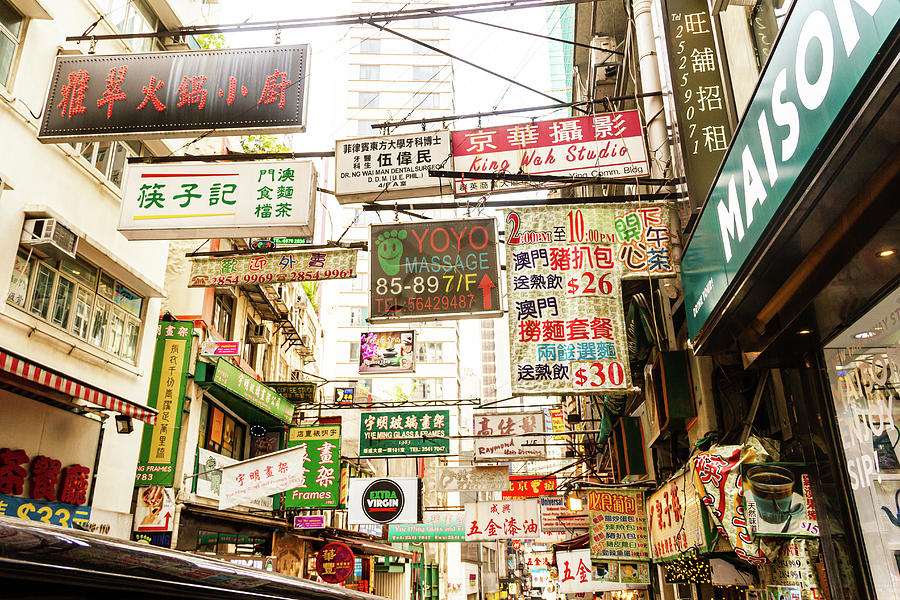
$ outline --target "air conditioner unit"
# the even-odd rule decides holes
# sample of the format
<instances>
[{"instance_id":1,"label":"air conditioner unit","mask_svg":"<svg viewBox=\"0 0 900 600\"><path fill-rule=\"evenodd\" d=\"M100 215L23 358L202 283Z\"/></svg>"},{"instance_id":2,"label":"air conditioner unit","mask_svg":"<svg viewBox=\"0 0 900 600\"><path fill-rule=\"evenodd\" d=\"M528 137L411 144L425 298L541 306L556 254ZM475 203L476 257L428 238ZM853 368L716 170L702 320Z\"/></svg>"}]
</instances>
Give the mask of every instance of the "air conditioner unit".
<instances>
[{"instance_id":1,"label":"air conditioner unit","mask_svg":"<svg viewBox=\"0 0 900 600\"><path fill-rule=\"evenodd\" d=\"M21 237L19 242L38 251L57 258L70 257L75 259L78 240L78 236L71 230L52 218L26 219Z\"/></svg>"},{"instance_id":2,"label":"air conditioner unit","mask_svg":"<svg viewBox=\"0 0 900 600\"><path fill-rule=\"evenodd\" d=\"M261 325L254 325L250 331L248 336L248 340L250 343L261 344L268 344L270 340L269 333L264 325L260 324Z\"/></svg>"}]
</instances>

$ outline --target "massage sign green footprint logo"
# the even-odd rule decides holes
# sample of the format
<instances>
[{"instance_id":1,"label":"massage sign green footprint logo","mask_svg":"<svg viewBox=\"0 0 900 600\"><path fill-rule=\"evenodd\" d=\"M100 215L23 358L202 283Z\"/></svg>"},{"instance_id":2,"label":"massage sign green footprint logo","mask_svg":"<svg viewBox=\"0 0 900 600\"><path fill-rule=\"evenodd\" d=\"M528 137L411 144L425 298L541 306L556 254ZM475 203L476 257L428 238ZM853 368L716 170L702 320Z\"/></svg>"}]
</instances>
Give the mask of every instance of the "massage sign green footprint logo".
<instances>
[{"instance_id":1,"label":"massage sign green footprint logo","mask_svg":"<svg viewBox=\"0 0 900 600\"><path fill-rule=\"evenodd\" d=\"M386 274L391 276L398 275L400 270L400 262L403 252L403 240L407 238L408 232L404 230L391 230L383 233L376 238L375 244L377 248L377 254L379 262L383 270Z\"/></svg>"}]
</instances>

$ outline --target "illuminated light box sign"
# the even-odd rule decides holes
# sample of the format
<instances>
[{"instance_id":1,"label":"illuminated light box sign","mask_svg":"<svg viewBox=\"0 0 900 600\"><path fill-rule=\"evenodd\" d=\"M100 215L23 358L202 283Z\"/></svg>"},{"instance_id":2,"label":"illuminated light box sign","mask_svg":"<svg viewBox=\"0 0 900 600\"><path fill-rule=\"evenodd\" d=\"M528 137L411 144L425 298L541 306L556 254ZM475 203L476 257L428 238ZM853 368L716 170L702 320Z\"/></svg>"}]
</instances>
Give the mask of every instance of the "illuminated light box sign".
<instances>
[{"instance_id":1,"label":"illuminated light box sign","mask_svg":"<svg viewBox=\"0 0 900 600\"><path fill-rule=\"evenodd\" d=\"M187 287L225 287L233 285L289 282L356 278L357 250L305 250L278 252L263 254L235 255L216 257L196 257L191 259L191 272Z\"/></svg>"},{"instance_id":2,"label":"illuminated light box sign","mask_svg":"<svg viewBox=\"0 0 900 600\"><path fill-rule=\"evenodd\" d=\"M315 225L316 170L310 161L243 161L227 163L130 164L126 170L118 230L129 240L221 238L295 234L311 236Z\"/></svg>"},{"instance_id":3,"label":"illuminated light box sign","mask_svg":"<svg viewBox=\"0 0 900 600\"><path fill-rule=\"evenodd\" d=\"M286 446L301 448L303 455L303 479L302 484L286 492L283 498L284 508L337 508L340 500L340 472L339 467L341 443L340 425L328 425L326 426L296 427L290 428Z\"/></svg>"},{"instance_id":4,"label":"illuminated light box sign","mask_svg":"<svg viewBox=\"0 0 900 600\"><path fill-rule=\"evenodd\" d=\"M421 493L420 480L416 478L351 478L349 482L347 507L349 524L385 524L390 523L413 524L420 522L420 497Z\"/></svg>"},{"instance_id":5,"label":"illuminated light box sign","mask_svg":"<svg viewBox=\"0 0 900 600\"><path fill-rule=\"evenodd\" d=\"M51 143L119 139L183 138L196 133L225 136L253 133L305 132L309 47L305 45L181 52L158 52L142 54L56 56L38 137L41 142Z\"/></svg>"},{"instance_id":6,"label":"illuminated light box sign","mask_svg":"<svg viewBox=\"0 0 900 600\"><path fill-rule=\"evenodd\" d=\"M411 373L415 371L415 331L405 331L371 332L362 333L360 343L359 374L384 373Z\"/></svg>"}]
</instances>

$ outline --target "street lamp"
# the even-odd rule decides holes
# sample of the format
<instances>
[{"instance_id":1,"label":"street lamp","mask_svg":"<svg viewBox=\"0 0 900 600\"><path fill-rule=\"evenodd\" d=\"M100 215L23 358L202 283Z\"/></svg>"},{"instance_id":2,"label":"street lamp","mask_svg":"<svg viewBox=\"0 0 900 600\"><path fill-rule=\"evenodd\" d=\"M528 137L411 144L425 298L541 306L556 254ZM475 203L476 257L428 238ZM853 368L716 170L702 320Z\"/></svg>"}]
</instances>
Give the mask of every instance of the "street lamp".
<instances>
[{"instance_id":1,"label":"street lamp","mask_svg":"<svg viewBox=\"0 0 900 600\"><path fill-rule=\"evenodd\" d=\"M133 422L131 416L119 414L115 416L116 429L119 434L130 434L133 430Z\"/></svg>"}]
</instances>

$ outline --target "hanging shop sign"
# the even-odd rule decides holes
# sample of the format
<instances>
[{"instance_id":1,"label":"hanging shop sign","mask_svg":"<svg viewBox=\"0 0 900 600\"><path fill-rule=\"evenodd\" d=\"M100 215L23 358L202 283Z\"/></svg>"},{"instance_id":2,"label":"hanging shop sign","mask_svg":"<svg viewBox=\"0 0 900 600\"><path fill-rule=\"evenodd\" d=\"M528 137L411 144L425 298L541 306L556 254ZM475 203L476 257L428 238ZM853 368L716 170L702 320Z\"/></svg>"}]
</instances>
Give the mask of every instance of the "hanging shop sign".
<instances>
[{"instance_id":1,"label":"hanging shop sign","mask_svg":"<svg viewBox=\"0 0 900 600\"><path fill-rule=\"evenodd\" d=\"M370 246L377 260L372 260L370 272L370 322L389 322L398 318L407 320L481 318L503 315L500 303L496 221L492 218L441 221L433 220L370 226Z\"/></svg>"},{"instance_id":2,"label":"hanging shop sign","mask_svg":"<svg viewBox=\"0 0 900 600\"><path fill-rule=\"evenodd\" d=\"M588 492L588 509L590 513L590 552L592 557L598 560L650 560L644 496L641 490L609 489Z\"/></svg>"},{"instance_id":3,"label":"hanging shop sign","mask_svg":"<svg viewBox=\"0 0 900 600\"><path fill-rule=\"evenodd\" d=\"M539 500L541 524L541 530L545 532L569 532L575 529L590 529L590 518L587 510L573 511L569 509L565 496L558 495L541 496Z\"/></svg>"},{"instance_id":4,"label":"hanging shop sign","mask_svg":"<svg viewBox=\"0 0 900 600\"><path fill-rule=\"evenodd\" d=\"M384 373L411 373L415 371L415 331L364 332L360 335L359 374Z\"/></svg>"},{"instance_id":5,"label":"hanging shop sign","mask_svg":"<svg viewBox=\"0 0 900 600\"><path fill-rule=\"evenodd\" d=\"M505 539L534 539L540 535L540 517L537 499L527 499L525 500L507 500L496 502L465 503L466 541L485 541Z\"/></svg>"},{"instance_id":6,"label":"hanging shop sign","mask_svg":"<svg viewBox=\"0 0 900 600\"><path fill-rule=\"evenodd\" d=\"M200 355L204 357L235 357L241 355L241 341L227 341L205 340L200 345Z\"/></svg>"},{"instance_id":7,"label":"hanging shop sign","mask_svg":"<svg viewBox=\"0 0 900 600\"><path fill-rule=\"evenodd\" d=\"M345 544L338 542L331 542L322 547L317 554L316 559L316 572L325 582L337 584L343 582L353 574L355 563L355 557L350 547Z\"/></svg>"},{"instance_id":8,"label":"hanging shop sign","mask_svg":"<svg viewBox=\"0 0 900 600\"><path fill-rule=\"evenodd\" d=\"M607 178L634 177L648 174L649 170L640 115L637 109L589 116L452 132L454 169L465 172L506 173L536 175L550 175L585 178ZM483 180L455 179L453 192L458 196L530 189L533 185L527 183Z\"/></svg>"},{"instance_id":9,"label":"hanging shop sign","mask_svg":"<svg viewBox=\"0 0 900 600\"><path fill-rule=\"evenodd\" d=\"M169 532L173 530L175 511L175 496L173 487L156 486L138 487L133 526L134 532Z\"/></svg>"},{"instance_id":10,"label":"hanging shop sign","mask_svg":"<svg viewBox=\"0 0 900 600\"><path fill-rule=\"evenodd\" d=\"M559 592L565 594L570 593L591 592L597 587L593 580L592 574L591 553L590 549L582 549L566 552L557 550L556 557L559 585Z\"/></svg>"},{"instance_id":11,"label":"hanging shop sign","mask_svg":"<svg viewBox=\"0 0 900 600\"><path fill-rule=\"evenodd\" d=\"M432 455L445 455L450 453L450 439L449 410L423 410L419 411L360 412L359 457L419 456Z\"/></svg>"},{"instance_id":12,"label":"hanging shop sign","mask_svg":"<svg viewBox=\"0 0 900 600\"><path fill-rule=\"evenodd\" d=\"M528 413L475 413L473 419L473 432L476 437L474 441L474 461L501 460L529 460L546 458L546 447L542 435L527 435L531 434L544 434L544 420L542 412L530 412Z\"/></svg>"},{"instance_id":13,"label":"hanging shop sign","mask_svg":"<svg viewBox=\"0 0 900 600\"><path fill-rule=\"evenodd\" d=\"M421 492L420 480L416 478L350 478L348 489L348 524L384 524L388 523L411 524L420 522Z\"/></svg>"},{"instance_id":14,"label":"hanging shop sign","mask_svg":"<svg viewBox=\"0 0 900 600\"><path fill-rule=\"evenodd\" d=\"M44 143L77 142L116 139L184 138L197 133L217 136L305 131L307 94L309 47L305 45L260 48L108 55L60 55L56 57L38 137Z\"/></svg>"},{"instance_id":15,"label":"hanging shop sign","mask_svg":"<svg viewBox=\"0 0 900 600\"><path fill-rule=\"evenodd\" d=\"M273 161L216 163L132 164L126 169L118 230L129 240L220 238L299 233L312 236L315 216L316 172L311 161Z\"/></svg>"},{"instance_id":16,"label":"hanging shop sign","mask_svg":"<svg viewBox=\"0 0 900 600\"><path fill-rule=\"evenodd\" d=\"M390 524L388 530L388 542L458 542L465 541L465 520L464 511L431 511L425 510L422 522L417 524Z\"/></svg>"},{"instance_id":17,"label":"hanging shop sign","mask_svg":"<svg viewBox=\"0 0 900 600\"><path fill-rule=\"evenodd\" d=\"M701 553L710 552L715 541L715 536L711 528L690 470L686 468L662 486L647 499L649 537L654 560L664 560L679 556L686 551L695 549Z\"/></svg>"},{"instance_id":18,"label":"hanging shop sign","mask_svg":"<svg viewBox=\"0 0 900 600\"><path fill-rule=\"evenodd\" d=\"M291 423L294 409L293 405L286 399L266 385L260 382L229 362L226 358L219 358L216 364L213 379L214 383L285 423Z\"/></svg>"},{"instance_id":19,"label":"hanging shop sign","mask_svg":"<svg viewBox=\"0 0 900 600\"><path fill-rule=\"evenodd\" d=\"M531 588L545 588L551 586L551 578L549 569L545 568L530 568L529 572L531 580Z\"/></svg>"},{"instance_id":20,"label":"hanging shop sign","mask_svg":"<svg viewBox=\"0 0 900 600\"><path fill-rule=\"evenodd\" d=\"M255 499L271 495L305 485L308 469L305 464L310 460L306 448L299 446L290 448L233 464L223 468L219 499L219 510L250 502Z\"/></svg>"},{"instance_id":21,"label":"hanging shop sign","mask_svg":"<svg viewBox=\"0 0 900 600\"><path fill-rule=\"evenodd\" d=\"M555 441L562 441L566 439L565 435L566 429L565 415L562 409L556 409L550 411L552 430L554 434L560 434L552 436Z\"/></svg>"},{"instance_id":22,"label":"hanging shop sign","mask_svg":"<svg viewBox=\"0 0 900 600\"><path fill-rule=\"evenodd\" d=\"M787 540L782 546L773 562L759 567L759 585L754 587L771 595L763 597L776 599L787 598L817 598L828 597L822 595L816 564L819 553L819 544L818 540L800 538Z\"/></svg>"},{"instance_id":23,"label":"hanging shop sign","mask_svg":"<svg viewBox=\"0 0 900 600\"><path fill-rule=\"evenodd\" d=\"M293 525L295 529L301 529L305 530L316 529L324 529L326 521L324 515L295 515Z\"/></svg>"},{"instance_id":24,"label":"hanging shop sign","mask_svg":"<svg viewBox=\"0 0 900 600\"><path fill-rule=\"evenodd\" d=\"M813 502L810 480L806 466L798 463L742 463L741 468L741 477L744 488L743 498L746 520L753 535L772 537L795 537L818 536L819 530L816 512Z\"/></svg>"},{"instance_id":25,"label":"hanging shop sign","mask_svg":"<svg viewBox=\"0 0 900 600\"><path fill-rule=\"evenodd\" d=\"M304 456L300 459L303 464L303 483L283 494L283 506L288 509L299 508L338 508L340 497L340 473L339 466L341 447L341 430L339 425L327 425L327 426L293 427L288 431L287 447L299 449Z\"/></svg>"},{"instance_id":26,"label":"hanging shop sign","mask_svg":"<svg viewBox=\"0 0 900 600\"><path fill-rule=\"evenodd\" d=\"M307 405L316 403L316 392L319 386L314 382L292 381L286 382L265 382L265 385L273 390L283 397L289 402L293 404Z\"/></svg>"},{"instance_id":27,"label":"hanging shop sign","mask_svg":"<svg viewBox=\"0 0 900 600\"><path fill-rule=\"evenodd\" d=\"M194 478L195 484L195 492L197 496L218 500L220 494L222 478L222 469L238 462L237 460L218 454L203 448L198 448L197 477ZM265 496L247 502L245 506L258 510L272 511L273 507L273 497Z\"/></svg>"},{"instance_id":28,"label":"hanging shop sign","mask_svg":"<svg viewBox=\"0 0 900 600\"><path fill-rule=\"evenodd\" d=\"M356 387L336 387L334 391L335 395L335 403L339 405L352 405L355 400Z\"/></svg>"},{"instance_id":29,"label":"hanging shop sign","mask_svg":"<svg viewBox=\"0 0 900 600\"><path fill-rule=\"evenodd\" d=\"M432 476L426 475L426 484L431 490L443 492L464 491L478 491L487 492L508 490L510 485L509 472L509 466L464 467L458 467L440 466L428 471Z\"/></svg>"},{"instance_id":30,"label":"hanging shop sign","mask_svg":"<svg viewBox=\"0 0 900 600\"><path fill-rule=\"evenodd\" d=\"M823 141L900 18L900 6L892 2L869 3L866 7L836 3L805 2L793 7L782 27L743 120L736 132L683 257L682 270L689 336L695 340L707 320L722 301L729 286L786 199L792 199L806 190L795 190L795 184L808 165L816 165L813 156L820 147L824 153L830 148Z\"/></svg>"},{"instance_id":31,"label":"hanging shop sign","mask_svg":"<svg viewBox=\"0 0 900 600\"><path fill-rule=\"evenodd\" d=\"M443 195L452 192L450 180L429 176L429 170L440 169L452 169L449 130L338 140L335 147L335 196L341 204L376 200L386 200Z\"/></svg>"},{"instance_id":32,"label":"hanging shop sign","mask_svg":"<svg viewBox=\"0 0 900 600\"><path fill-rule=\"evenodd\" d=\"M0 516L11 517L33 521L39 521L62 527L81 529L89 527L92 510L90 506L81 506L60 502L52 502L2 494L0 494Z\"/></svg>"},{"instance_id":33,"label":"hanging shop sign","mask_svg":"<svg viewBox=\"0 0 900 600\"><path fill-rule=\"evenodd\" d=\"M62 461L43 455L29 457L22 448L0 448L0 516L8 516L28 520L48 522L59 526L86 528L90 522L91 507L87 506L91 482L89 468L79 464L74 464L64 467Z\"/></svg>"},{"instance_id":34,"label":"hanging shop sign","mask_svg":"<svg viewBox=\"0 0 900 600\"><path fill-rule=\"evenodd\" d=\"M509 491L504 491L500 494L502 499L530 498L538 498L545 495L556 494L557 482L556 476L526 475L509 475Z\"/></svg>"},{"instance_id":35,"label":"hanging shop sign","mask_svg":"<svg viewBox=\"0 0 900 600\"><path fill-rule=\"evenodd\" d=\"M186 385L186 377L191 357L193 323L189 321L160 321L157 330L157 335L149 389L148 406L157 409L158 413L155 425L144 428L135 479L135 486L157 485L173 486L175 482L175 465L177 458L182 416L182 408Z\"/></svg>"},{"instance_id":36,"label":"hanging shop sign","mask_svg":"<svg viewBox=\"0 0 900 600\"><path fill-rule=\"evenodd\" d=\"M188 287L223 287L242 284L287 283L305 281L348 279L356 277L357 257L357 250L343 249L339 250L308 250L277 252L264 254L235 255L219 257L196 257L191 259L191 271Z\"/></svg>"}]
</instances>

